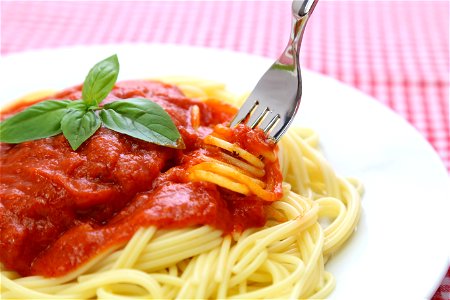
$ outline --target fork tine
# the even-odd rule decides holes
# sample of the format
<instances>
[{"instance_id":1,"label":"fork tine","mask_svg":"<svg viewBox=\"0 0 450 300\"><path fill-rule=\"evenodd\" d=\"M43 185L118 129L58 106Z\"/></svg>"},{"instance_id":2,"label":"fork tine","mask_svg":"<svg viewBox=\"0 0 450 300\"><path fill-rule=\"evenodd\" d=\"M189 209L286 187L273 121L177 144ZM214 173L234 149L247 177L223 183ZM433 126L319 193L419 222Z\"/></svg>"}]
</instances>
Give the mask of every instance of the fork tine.
<instances>
[{"instance_id":1,"label":"fork tine","mask_svg":"<svg viewBox=\"0 0 450 300\"><path fill-rule=\"evenodd\" d=\"M271 131L268 135L272 138L273 138L277 143L286 131L289 126L289 124L287 124L281 120L279 122L274 125Z\"/></svg>"},{"instance_id":2,"label":"fork tine","mask_svg":"<svg viewBox=\"0 0 450 300\"><path fill-rule=\"evenodd\" d=\"M265 133L269 132L273 126L277 123L280 118L280 115L272 111L271 110L261 122L258 127L262 129Z\"/></svg>"},{"instance_id":3,"label":"fork tine","mask_svg":"<svg viewBox=\"0 0 450 300\"><path fill-rule=\"evenodd\" d=\"M241 107L236 115L233 119L230 124L230 127L233 127L240 123L242 123L246 117L252 113L259 104L259 102L255 100L253 100L247 99Z\"/></svg>"},{"instance_id":4,"label":"fork tine","mask_svg":"<svg viewBox=\"0 0 450 300\"><path fill-rule=\"evenodd\" d=\"M250 116L247 122L246 121L247 126L251 127L252 128L256 127L267 114L270 111L266 106L262 105L258 105L254 110Z\"/></svg>"}]
</instances>

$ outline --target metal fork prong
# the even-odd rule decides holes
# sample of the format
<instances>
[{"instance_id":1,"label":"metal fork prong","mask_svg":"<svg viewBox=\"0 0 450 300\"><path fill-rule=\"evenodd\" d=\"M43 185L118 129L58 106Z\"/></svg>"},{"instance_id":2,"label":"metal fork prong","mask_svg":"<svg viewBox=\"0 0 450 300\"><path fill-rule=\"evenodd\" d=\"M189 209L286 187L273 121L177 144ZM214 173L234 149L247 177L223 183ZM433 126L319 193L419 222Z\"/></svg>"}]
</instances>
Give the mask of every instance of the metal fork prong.
<instances>
[{"instance_id":1,"label":"metal fork prong","mask_svg":"<svg viewBox=\"0 0 450 300\"><path fill-rule=\"evenodd\" d=\"M275 140L277 143L280 139L284 134L289 126L290 125L283 122L279 121L276 125L274 125L270 133L269 132L269 136Z\"/></svg>"},{"instance_id":2,"label":"metal fork prong","mask_svg":"<svg viewBox=\"0 0 450 300\"><path fill-rule=\"evenodd\" d=\"M272 128L278 121L280 119L280 115L275 113L275 112L272 111L268 114L267 114L263 121L262 121L258 127L260 127L265 133L269 132Z\"/></svg>"},{"instance_id":3,"label":"metal fork prong","mask_svg":"<svg viewBox=\"0 0 450 300\"><path fill-rule=\"evenodd\" d=\"M263 119L267 114L268 113L270 112L268 108L261 105L257 106L250 116L247 122L246 121L247 126L251 127L252 128L256 127Z\"/></svg>"},{"instance_id":4,"label":"metal fork prong","mask_svg":"<svg viewBox=\"0 0 450 300\"><path fill-rule=\"evenodd\" d=\"M259 104L259 101L252 101L248 99L242 106L230 124L230 127L233 127L244 121L251 113L255 111Z\"/></svg>"}]
</instances>

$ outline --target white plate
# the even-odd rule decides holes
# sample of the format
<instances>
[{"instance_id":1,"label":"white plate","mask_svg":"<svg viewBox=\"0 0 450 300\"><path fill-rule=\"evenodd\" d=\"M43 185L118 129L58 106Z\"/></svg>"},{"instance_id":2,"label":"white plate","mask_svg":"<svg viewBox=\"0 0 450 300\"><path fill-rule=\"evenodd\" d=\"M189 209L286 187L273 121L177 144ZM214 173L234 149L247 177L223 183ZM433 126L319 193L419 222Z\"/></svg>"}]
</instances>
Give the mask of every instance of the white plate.
<instances>
[{"instance_id":1,"label":"white plate","mask_svg":"<svg viewBox=\"0 0 450 300\"><path fill-rule=\"evenodd\" d=\"M402 119L367 95L334 80L315 73L304 71L304 95L296 122L309 126L319 132L325 154L340 175L359 177L367 188L363 200L363 213L357 231L344 248L326 266L337 278L337 286L331 297L338 299L363 299L372 298L391 299L419 299L431 297L447 269L449 258L448 236L449 184L447 172L437 155L421 135ZM251 90L259 78L272 62L270 59L226 51L170 45L110 45L108 46L82 47L37 51L3 57L0 64L1 101L8 101L29 92L45 88L62 89L82 82L89 68L95 63L112 54L117 53L121 64L119 79L133 79L167 75L191 75L225 82L231 90L238 92Z\"/></svg>"}]
</instances>

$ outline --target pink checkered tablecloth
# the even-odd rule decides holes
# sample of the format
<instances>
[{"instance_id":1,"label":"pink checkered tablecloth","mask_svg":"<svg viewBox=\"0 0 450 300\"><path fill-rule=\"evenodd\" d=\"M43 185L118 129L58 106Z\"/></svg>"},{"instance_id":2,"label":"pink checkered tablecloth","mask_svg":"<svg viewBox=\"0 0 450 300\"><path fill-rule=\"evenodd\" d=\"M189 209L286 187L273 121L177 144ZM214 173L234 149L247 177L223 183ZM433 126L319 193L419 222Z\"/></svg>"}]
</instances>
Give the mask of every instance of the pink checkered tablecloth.
<instances>
[{"instance_id":1,"label":"pink checkered tablecloth","mask_svg":"<svg viewBox=\"0 0 450 300\"><path fill-rule=\"evenodd\" d=\"M371 95L392 109L418 129L437 151L449 171L450 169L449 89L449 1L328 1L322 0L319 4L305 34L302 49L302 65L310 69L328 75L357 88ZM284 1L158 1L5 1L1 0L1 55L36 49L79 45L144 42L170 43L220 48L276 58L285 44L290 24L290 1ZM433 300L450 299L450 269L433 298Z\"/></svg>"}]
</instances>

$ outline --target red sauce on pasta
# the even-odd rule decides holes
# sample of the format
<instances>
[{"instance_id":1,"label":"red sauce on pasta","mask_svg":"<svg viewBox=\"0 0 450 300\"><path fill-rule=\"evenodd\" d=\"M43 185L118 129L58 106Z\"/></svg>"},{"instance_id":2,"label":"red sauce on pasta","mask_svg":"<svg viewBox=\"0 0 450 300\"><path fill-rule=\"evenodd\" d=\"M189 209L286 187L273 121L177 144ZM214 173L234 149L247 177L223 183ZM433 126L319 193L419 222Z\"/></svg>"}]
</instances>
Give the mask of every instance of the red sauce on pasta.
<instances>
[{"instance_id":1,"label":"red sauce on pasta","mask_svg":"<svg viewBox=\"0 0 450 300\"><path fill-rule=\"evenodd\" d=\"M0 143L1 162L0 195L0 259L6 268L17 271L22 275L43 275L49 277L61 276L79 267L108 248L125 244L140 227L154 225L160 228L178 228L208 224L227 233L265 225L264 202L254 196L244 196L221 188L206 182L189 182L186 177L186 169L197 161L202 154L214 155L216 150L203 144L204 137L212 132L215 125L227 123L236 111L232 106L214 101L202 102L186 98L176 87L156 82L142 81L119 82L104 102L134 97L148 98L158 103L168 112L182 135L186 149L180 150L158 146L104 128L100 129L75 152L62 135L13 145ZM240 140L234 141L241 144L251 144L251 148L273 149L274 144L265 139L262 132L248 130L238 127ZM281 187L281 175L277 161L266 165L268 180L275 181ZM81 97L81 87L77 86L56 94L52 99L77 99ZM191 124L192 108L195 104L200 109L200 127L193 128ZM20 111L30 104L21 103L3 113L3 118Z\"/></svg>"}]
</instances>

